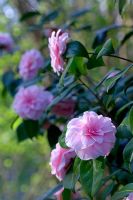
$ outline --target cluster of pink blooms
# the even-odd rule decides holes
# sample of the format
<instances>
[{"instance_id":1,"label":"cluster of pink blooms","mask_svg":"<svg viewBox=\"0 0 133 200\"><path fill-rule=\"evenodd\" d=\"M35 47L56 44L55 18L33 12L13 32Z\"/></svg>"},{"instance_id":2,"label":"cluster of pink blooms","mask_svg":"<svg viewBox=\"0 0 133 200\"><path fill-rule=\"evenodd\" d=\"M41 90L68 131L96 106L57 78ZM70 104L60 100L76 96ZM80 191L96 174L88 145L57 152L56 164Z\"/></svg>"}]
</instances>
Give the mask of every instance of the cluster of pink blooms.
<instances>
[{"instance_id":1,"label":"cluster of pink blooms","mask_svg":"<svg viewBox=\"0 0 133 200\"><path fill-rule=\"evenodd\" d=\"M38 120L41 116L43 112L46 108L51 102L53 100L53 96L50 92L46 91L41 87L33 85L26 88L20 88L18 92L15 97L13 105L13 107L17 114L21 117L25 119L29 119Z\"/></svg>"},{"instance_id":2,"label":"cluster of pink blooms","mask_svg":"<svg viewBox=\"0 0 133 200\"><path fill-rule=\"evenodd\" d=\"M56 147L51 153L50 164L52 171L51 173L57 177L60 181L63 180L64 177L71 164L72 160L74 159L76 155L74 151L72 149L68 149L62 148L59 144L58 142L56 145Z\"/></svg>"},{"instance_id":3,"label":"cluster of pink blooms","mask_svg":"<svg viewBox=\"0 0 133 200\"><path fill-rule=\"evenodd\" d=\"M129 194L129 196L124 200L133 200L133 192Z\"/></svg>"},{"instance_id":4,"label":"cluster of pink blooms","mask_svg":"<svg viewBox=\"0 0 133 200\"><path fill-rule=\"evenodd\" d=\"M0 33L0 48L4 49L5 51L9 52L13 50L14 42L10 34L8 33Z\"/></svg>"},{"instance_id":5,"label":"cluster of pink blooms","mask_svg":"<svg viewBox=\"0 0 133 200\"><path fill-rule=\"evenodd\" d=\"M58 32L53 31L50 38L49 39L49 46L51 61L51 65L53 69L53 71L57 73L59 75L64 69L64 63L63 56L62 56L64 53L65 52L67 43L69 39L69 37L68 33L64 33L60 30L56 31Z\"/></svg>"},{"instance_id":6,"label":"cluster of pink blooms","mask_svg":"<svg viewBox=\"0 0 133 200\"><path fill-rule=\"evenodd\" d=\"M83 160L87 160L94 159L100 156L107 156L110 152L114 145L115 141L115 135L116 129L112 122L110 118L99 115L92 111L89 112L85 112L82 114L84 115L77 118L72 118L74 119L70 120L67 126L66 138L65 141L67 146L71 148L76 152L77 156L81 158Z\"/></svg>"},{"instance_id":7,"label":"cluster of pink blooms","mask_svg":"<svg viewBox=\"0 0 133 200\"><path fill-rule=\"evenodd\" d=\"M19 67L19 72L21 76L24 80L28 80L34 78L37 74L39 70L43 67L43 58L40 52L41 51L39 51L35 49L31 49L33 50L26 51L23 55L20 62Z\"/></svg>"},{"instance_id":8,"label":"cluster of pink blooms","mask_svg":"<svg viewBox=\"0 0 133 200\"><path fill-rule=\"evenodd\" d=\"M100 156L107 156L110 152L114 145L115 141L115 135L116 129L112 122L110 118L99 115L94 112L90 111L91 112L84 112L83 116L76 118L74 118L69 122L67 126L66 139L66 143L69 148L70 149L65 149L61 147L58 143L55 148L51 153L51 158L50 163L52 171L52 174L56 175L56 176L59 180L63 179L71 163L73 158L77 155L79 157L83 160L87 160L94 159Z\"/></svg>"},{"instance_id":9,"label":"cluster of pink blooms","mask_svg":"<svg viewBox=\"0 0 133 200\"><path fill-rule=\"evenodd\" d=\"M66 99L62 100L57 104L53 107L52 112L58 116L65 117L71 116L74 112L75 106L75 101L72 99Z\"/></svg>"},{"instance_id":10,"label":"cluster of pink blooms","mask_svg":"<svg viewBox=\"0 0 133 200\"><path fill-rule=\"evenodd\" d=\"M58 200L63 200L62 194L64 190L64 188L62 188L62 189L55 193L54 195L57 199ZM77 192L73 193L75 192L72 192L71 197L72 200L77 200L81 197L79 193Z\"/></svg>"}]
</instances>

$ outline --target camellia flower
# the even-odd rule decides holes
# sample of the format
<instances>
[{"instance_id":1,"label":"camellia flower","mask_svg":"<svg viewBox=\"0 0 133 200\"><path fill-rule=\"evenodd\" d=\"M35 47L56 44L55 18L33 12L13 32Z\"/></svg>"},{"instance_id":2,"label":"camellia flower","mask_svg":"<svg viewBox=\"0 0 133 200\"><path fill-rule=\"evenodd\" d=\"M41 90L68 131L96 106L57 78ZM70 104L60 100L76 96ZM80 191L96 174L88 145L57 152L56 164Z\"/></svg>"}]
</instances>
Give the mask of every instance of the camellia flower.
<instances>
[{"instance_id":1,"label":"camellia flower","mask_svg":"<svg viewBox=\"0 0 133 200\"><path fill-rule=\"evenodd\" d=\"M57 142L56 147L51 153L50 164L52 170L52 174L55 175L56 175L57 178L61 181L64 177L71 164L71 162L76 155L74 151L71 149L66 149L61 147L59 143L58 144Z\"/></svg>"},{"instance_id":2,"label":"camellia flower","mask_svg":"<svg viewBox=\"0 0 133 200\"><path fill-rule=\"evenodd\" d=\"M57 200L63 200L62 194L64 190L64 188L61 188L59 191L54 194L54 196L55 196ZM76 193L72 192L71 199L73 200L77 200L81 197L79 193L80 192L74 192Z\"/></svg>"},{"instance_id":3,"label":"camellia flower","mask_svg":"<svg viewBox=\"0 0 133 200\"><path fill-rule=\"evenodd\" d=\"M61 101L54 106L52 110L53 113L59 116L66 117L71 116L74 112L75 105L75 101L72 99L65 99Z\"/></svg>"},{"instance_id":4,"label":"camellia flower","mask_svg":"<svg viewBox=\"0 0 133 200\"><path fill-rule=\"evenodd\" d=\"M26 80L34 78L37 74L40 68L41 69L43 65L43 58L41 54L38 50L34 49L33 49L31 50L30 50L24 53L21 59L19 66L19 72L21 76L24 80Z\"/></svg>"},{"instance_id":5,"label":"camellia flower","mask_svg":"<svg viewBox=\"0 0 133 200\"><path fill-rule=\"evenodd\" d=\"M57 73L59 75L64 69L64 61L62 56L66 49L66 45L69 39L69 37L68 33L64 33L60 30L56 31L58 32L53 31L50 38L49 39L49 46L51 61L51 65L53 69L53 71Z\"/></svg>"},{"instance_id":6,"label":"camellia flower","mask_svg":"<svg viewBox=\"0 0 133 200\"><path fill-rule=\"evenodd\" d=\"M72 148L76 153L82 160L87 160L94 159L100 156L107 156L110 152L114 145L115 141L115 135L116 129L112 122L110 118L99 115L94 112L90 111L91 112L84 112L82 116L73 119L68 123L67 128L66 136L65 140L68 147Z\"/></svg>"},{"instance_id":7,"label":"camellia flower","mask_svg":"<svg viewBox=\"0 0 133 200\"><path fill-rule=\"evenodd\" d=\"M39 119L43 112L46 108L51 102L53 98L53 96L50 92L46 91L44 91L42 87L37 86L33 85L26 88L20 88L20 89L16 95L14 100L13 107L17 114L21 117L25 119L31 119L35 120Z\"/></svg>"},{"instance_id":8,"label":"camellia flower","mask_svg":"<svg viewBox=\"0 0 133 200\"><path fill-rule=\"evenodd\" d=\"M133 192L129 194L129 196L124 200L133 200Z\"/></svg>"},{"instance_id":9,"label":"camellia flower","mask_svg":"<svg viewBox=\"0 0 133 200\"><path fill-rule=\"evenodd\" d=\"M12 51L14 43L12 38L10 34L8 33L0 33L0 48L4 50L9 52Z\"/></svg>"}]
</instances>

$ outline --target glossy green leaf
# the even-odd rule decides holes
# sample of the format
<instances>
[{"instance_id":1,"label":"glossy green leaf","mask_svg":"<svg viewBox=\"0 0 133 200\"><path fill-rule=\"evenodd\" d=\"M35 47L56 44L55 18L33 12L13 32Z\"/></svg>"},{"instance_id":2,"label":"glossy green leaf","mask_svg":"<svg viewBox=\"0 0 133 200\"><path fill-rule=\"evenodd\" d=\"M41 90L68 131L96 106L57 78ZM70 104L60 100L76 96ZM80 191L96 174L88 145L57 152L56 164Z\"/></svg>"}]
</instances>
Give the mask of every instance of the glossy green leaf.
<instances>
[{"instance_id":1,"label":"glossy green leaf","mask_svg":"<svg viewBox=\"0 0 133 200\"><path fill-rule=\"evenodd\" d=\"M66 51L64 55L67 59L68 58L76 56L80 57L84 57L88 58L88 53L86 49L83 45L83 44L78 41L73 41L69 43L68 43Z\"/></svg>"},{"instance_id":2,"label":"glossy green leaf","mask_svg":"<svg viewBox=\"0 0 133 200\"><path fill-rule=\"evenodd\" d=\"M125 197L129 195L129 193L133 192L133 183L129 183L131 184L128 184L122 187L123 188L119 190L121 191L116 192L112 197L111 200L120 200Z\"/></svg>"},{"instance_id":3,"label":"glossy green leaf","mask_svg":"<svg viewBox=\"0 0 133 200\"><path fill-rule=\"evenodd\" d=\"M104 168L103 161L98 160L95 160L91 161L82 161L80 165L80 180L83 187L83 188L87 194L91 197L94 197L96 193L100 188L101 184L102 186L102 181L104 170Z\"/></svg>"},{"instance_id":4,"label":"glossy green leaf","mask_svg":"<svg viewBox=\"0 0 133 200\"><path fill-rule=\"evenodd\" d=\"M21 23L23 21L25 21L33 17L40 15L40 12L38 11L29 11L31 12L27 12L23 14L20 18Z\"/></svg>"},{"instance_id":5,"label":"glossy green leaf","mask_svg":"<svg viewBox=\"0 0 133 200\"><path fill-rule=\"evenodd\" d=\"M102 48L99 52L97 56L97 58L101 58L100 57L115 53L115 51L113 47L112 40L110 39L108 39L105 43Z\"/></svg>"},{"instance_id":6,"label":"glossy green leaf","mask_svg":"<svg viewBox=\"0 0 133 200\"><path fill-rule=\"evenodd\" d=\"M68 189L64 189L63 193L62 194L63 200L71 200L71 191Z\"/></svg>"}]
</instances>

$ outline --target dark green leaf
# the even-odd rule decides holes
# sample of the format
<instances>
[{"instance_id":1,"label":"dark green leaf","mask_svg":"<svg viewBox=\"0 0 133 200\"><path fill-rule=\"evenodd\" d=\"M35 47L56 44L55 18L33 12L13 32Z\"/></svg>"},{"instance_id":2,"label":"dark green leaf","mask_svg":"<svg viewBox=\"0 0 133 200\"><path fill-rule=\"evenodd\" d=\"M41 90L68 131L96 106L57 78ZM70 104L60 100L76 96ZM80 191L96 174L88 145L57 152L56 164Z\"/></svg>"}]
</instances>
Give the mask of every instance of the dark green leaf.
<instances>
[{"instance_id":1,"label":"dark green leaf","mask_svg":"<svg viewBox=\"0 0 133 200\"><path fill-rule=\"evenodd\" d=\"M118 3L119 13L122 14L123 9L126 3L126 0L118 0Z\"/></svg>"},{"instance_id":2,"label":"dark green leaf","mask_svg":"<svg viewBox=\"0 0 133 200\"><path fill-rule=\"evenodd\" d=\"M98 56L94 55L93 55L89 58L88 63L88 69L92 69L97 67L101 67L105 65L102 58L97 58L99 59L95 58Z\"/></svg>"},{"instance_id":3,"label":"dark green leaf","mask_svg":"<svg viewBox=\"0 0 133 200\"><path fill-rule=\"evenodd\" d=\"M95 160L91 161L82 161L80 165L80 180L83 187L83 188L88 195L92 197L94 197L96 193L99 189L102 184L102 180L104 171L103 161L98 160Z\"/></svg>"},{"instance_id":4,"label":"dark green leaf","mask_svg":"<svg viewBox=\"0 0 133 200\"><path fill-rule=\"evenodd\" d=\"M106 200L106 199L108 196L108 194L109 196L112 191L115 185L115 184L116 183L112 182L110 183L106 186L102 192L102 194L100 200Z\"/></svg>"},{"instance_id":5,"label":"dark green leaf","mask_svg":"<svg viewBox=\"0 0 133 200\"><path fill-rule=\"evenodd\" d=\"M116 192L113 196L111 200L120 200L125 197L129 195L129 193L133 192L133 183L129 183L131 184L128 184L122 187L123 188L119 190L121 191Z\"/></svg>"},{"instance_id":6,"label":"dark green leaf","mask_svg":"<svg viewBox=\"0 0 133 200\"><path fill-rule=\"evenodd\" d=\"M42 15L41 20L40 18L40 23L38 23L42 26L44 23L54 20L56 17L57 19L57 17L59 14L59 9L57 10L51 11L50 13Z\"/></svg>"},{"instance_id":7,"label":"dark green leaf","mask_svg":"<svg viewBox=\"0 0 133 200\"><path fill-rule=\"evenodd\" d=\"M79 77L81 75L85 75L87 72L87 68L85 64L84 58L82 57L74 57L70 59L60 79L59 84L64 85L64 79L68 71L76 77Z\"/></svg>"},{"instance_id":8,"label":"dark green leaf","mask_svg":"<svg viewBox=\"0 0 133 200\"><path fill-rule=\"evenodd\" d=\"M80 165L81 161L77 156L74 161L74 164L67 173L64 178L63 183L64 188L70 189L71 190L75 190L75 185L78 180L79 180L80 172Z\"/></svg>"},{"instance_id":9,"label":"dark green leaf","mask_svg":"<svg viewBox=\"0 0 133 200\"><path fill-rule=\"evenodd\" d=\"M17 131L18 140L20 141L24 140L28 138L29 138L33 139L31 138L35 137L40 134L39 131L39 126L38 121L30 120L25 120L18 126Z\"/></svg>"},{"instance_id":10,"label":"dark green leaf","mask_svg":"<svg viewBox=\"0 0 133 200\"><path fill-rule=\"evenodd\" d=\"M38 11L29 11L31 12L27 12L23 14L20 18L20 20L21 22L29 19L36 16L40 15L40 12Z\"/></svg>"},{"instance_id":11,"label":"dark green leaf","mask_svg":"<svg viewBox=\"0 0 133 200\"><path fill-rule=\"evenodd\" d=\"M75 82L70 85L70 86L57 96L47 108L46 112L47 112L55 105L65 97L69 94L70 94L71 90L75 88L77 86L79 86L79 84Z\"/></svg>"},{"instance_id":12,"label":"dark green leaf","mask_svg":"<svg viewBox=\"0 0 133 200\"><path fill-rule=\"evenodd\" d=\"M104 83L107 89L107 92L111 89L122 76L133 66L133 64L130 65L126 67L121 71L112 77L107 79Z\"/></svg>"},{"instance_id":13,"label":"dark green leaf","mask_svg":"<svg viewBox=\"0 0 133 200\"><path fill-rule=\"evenodd\" d=\"M131 163L133 160L133 139L131 139L127 145L125 147L123 153L123 157L125 162L127 162Z\"/></svg>"},{"instance_id":14,"label":"dark green leaf","mask_svg":"<svg viewBox=\"0 0 133 200\"><path fill-rule=\"evenodd\" d=\"M133 105L131 109L130 108L129 117L129 121L130 129L133 135Z\"/></svg>"},{"instance_id":15,"label":"dark green leaf","mask_svg":"<svg viewBox=\"0 0 133 200\"><path fill-rule=\"evenodd\" d=\"M94 54L93 53L91 57L89 57L88 64L88 69L96 68L97 67L101 67L105 65L103 60L102 57L97 58L97 56L101 48L99 48L99 47L95 49Z\"/></svg>"},{"instance_id":16,"label":"dark green leaf","mask_svg":"<svg viewBox=\"0 0 133 200\"><path fill-rule=\"evenodd\" d=\"M55 148L56 143L58 142L58 138L60 137L61 133L60 129L56 126L55 125L52 125L48 128L47 132L47 136L49 144L51 148Z\"/></svg>"},{"instance_id":17,"label":"dark green leaf","mask_svg":"<svg viewBox=\"0 0 133 200\"><path fill-rule=\"evenodd\" d=\"M73 12L70 16L71 17L76 18L81 16L84 15L90 11L90 8L89 7L85 7L83 8L82 8Z\"/></svg>"},{"instance_id":18,"label":"dark green leaf","mask_svg":"<svg viewBox=\"0 0 133 200\"><path fill-rule=\"evenodd\" d=\"M106 55L113 54L115 52L113 47L112 40L110 39L108 39L105 43L102 48L99 52L97 56L97 58L99 58Z\"/></svg>"},{"instance_id":19,"label":"dark green leaf","mask_svg":"<svg viewBox=\"0 0 133 200\"><path fill-rule=\"evenodd\" d=\"M63 132L59 138L59 142L61 147L64 148L68 148L65 142L66 131L66 127Z\"/></svg>"},{"instance_id":20,"label":"dark green leaf","mask_svg":"<svg viewBox=\"0 0 133 200\"><path fill-rule=\"evenodd\" d=\"M86 49L83 45L81 45L83 44L78 41L75 41L68 43L66 51L64 55L67 59L68 58L76 56L80 57L84 57L88 58L88 53Z\"/></svg>"},{"instance_id":21,"label":"dark green leaf","mask_svg":"<svg viewBox=\"0 0 133 200\"><path fill-rule=\"evenodd\" d=\"M127 33L122 40L120 46L121 46L129 39L133 36L133 31L131 31Z\"/></svg>"},{"instance_id":22,"label":"dark green leaf","mask_svg":"<svg viewBox=\"0 0 133 200\"><path fill-rule=\"evenodd\" d=\"M62 194L63 200L71 200L71 191L68 189L64 189L63 193Z\"/></svg>"}]
</instances>

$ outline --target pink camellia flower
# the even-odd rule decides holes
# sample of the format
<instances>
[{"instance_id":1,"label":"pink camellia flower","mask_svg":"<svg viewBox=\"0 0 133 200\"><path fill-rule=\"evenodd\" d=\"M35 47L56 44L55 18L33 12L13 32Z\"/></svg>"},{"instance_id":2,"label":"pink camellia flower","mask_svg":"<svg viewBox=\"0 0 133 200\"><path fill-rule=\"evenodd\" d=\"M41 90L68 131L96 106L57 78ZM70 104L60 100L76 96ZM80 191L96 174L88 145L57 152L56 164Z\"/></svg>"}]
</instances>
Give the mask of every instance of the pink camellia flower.
<instances>
[{"instance_id":1,"label":"pink camellia flower","mask_svg":"<svg viewBox=\"0 0 133 200\"><path fill-rule=\"evenodd\" d=\"M46 108L51 102L53 98L53 96L50 92L46 91L44 91L42 87L37 86L33 85L26 88L20 88L20 89L16 95L14 100L13 107L17 114L21 117L25 119L31 119L35 120L39 119L43 112Z\"/></svg>"},{"instance_id":2,"label":"pink camellia flower","mask_svg":"<svg viewBox=\"0 0 133 200\"><path fill-rule=\"evenodd\" d=\"M65 99L61 101L53 107L52 112L57 115L59 116L66 117L71 116L74 112L75 105L75 101L72 99Z\"/></svg>"},{"instance_id":3,"label":"pink camellia flower","mask_svg":"<svg viewBox=\"0 0 133 200\"><path fill-rule=\"evenodd\" d=\"M50 38L49 39L49 46L51 61L51 65L53 69L53 71L57 73L59 75L64 69L64 61L62 56L66 49L66 45L69 39L69 37L68 33L64 33L59 29L57 32L53 31Z\"/></svg>"},{"instance_id":4,"label":"pink camellia flower","mask_svg":"<svg viewBox=\"0 0 133 200\"><path fill-rule=\"evenodd\" d=\"M94 112L90 111L91 112L85 112L82 114L84 115L77 118L74 118L68 123L65 141L68 147L72 148L76 153L82 160L87 160L94 159L100 156L107 156L110 152L114 145L115 141L115 135L116 129L112 122L110 118L99 115Z\"/></svg>"},{"instance_id":5,"label":"pink camellia flower","mask_svg":"<svg viewBox=\"0 0 133 200\"><path fill-rule=\"evenodd\" d=\"M129 196L124 200L133 200L133 192L129 194Z\"/></svg>"},{"instance_id":6,"label":"pink camellia flower","mask_svg":"<svg viewBox=\"0 0 133 200\"><path fill-rule=\"evenodd\" d=\"M24 80L26 80L34 78L37 74L40 68L41 69L43 65L43 58L41 54L38 50L34 49L33 49L31 50L30 50L24 53L21 59L19 66L19 72L21 76Z\"/></svg>"},{"instance_id":7,"label":"pink camellia flower","mask_svg":"<svg viewBox=\"0 0 133 200\"><path fill-rule=\"evenodd\" d=\"M59 143L58 144L57 142L56 147L51 153L50 164L52 170L52 174L55 175L56 175L57 178L61 181L64 177L71 164L71 162L76 155L74 151L71 149L66 149L61 147Z\"/></svg>"},{"instance_id":8,"label":"pink camellia flower","mask_svg":"<svg viewBox=\"0 0 133 200\"><path fill-rule=\"evenodd\" d=\"M0 48L2 48L4 50L9 52L12 51L14 43L12 38L10 34L8 33L0 33Z\"/></svg>"},{"instance_id":9,"label":"pink camellia flower","mask_svg":"<svg viewBox=\"0 0 133 200\"><path fill-rule=\"evenodd\" d=\"M61 188L59 191L54 194L54 196L55 196L57 200L63 200L62 194L64 190L64 188ZM76 193L72 192L71 197L72 200L77 200L81 197L79 193L80 192L74 192Z\"/></svg>"}]
</instances>

